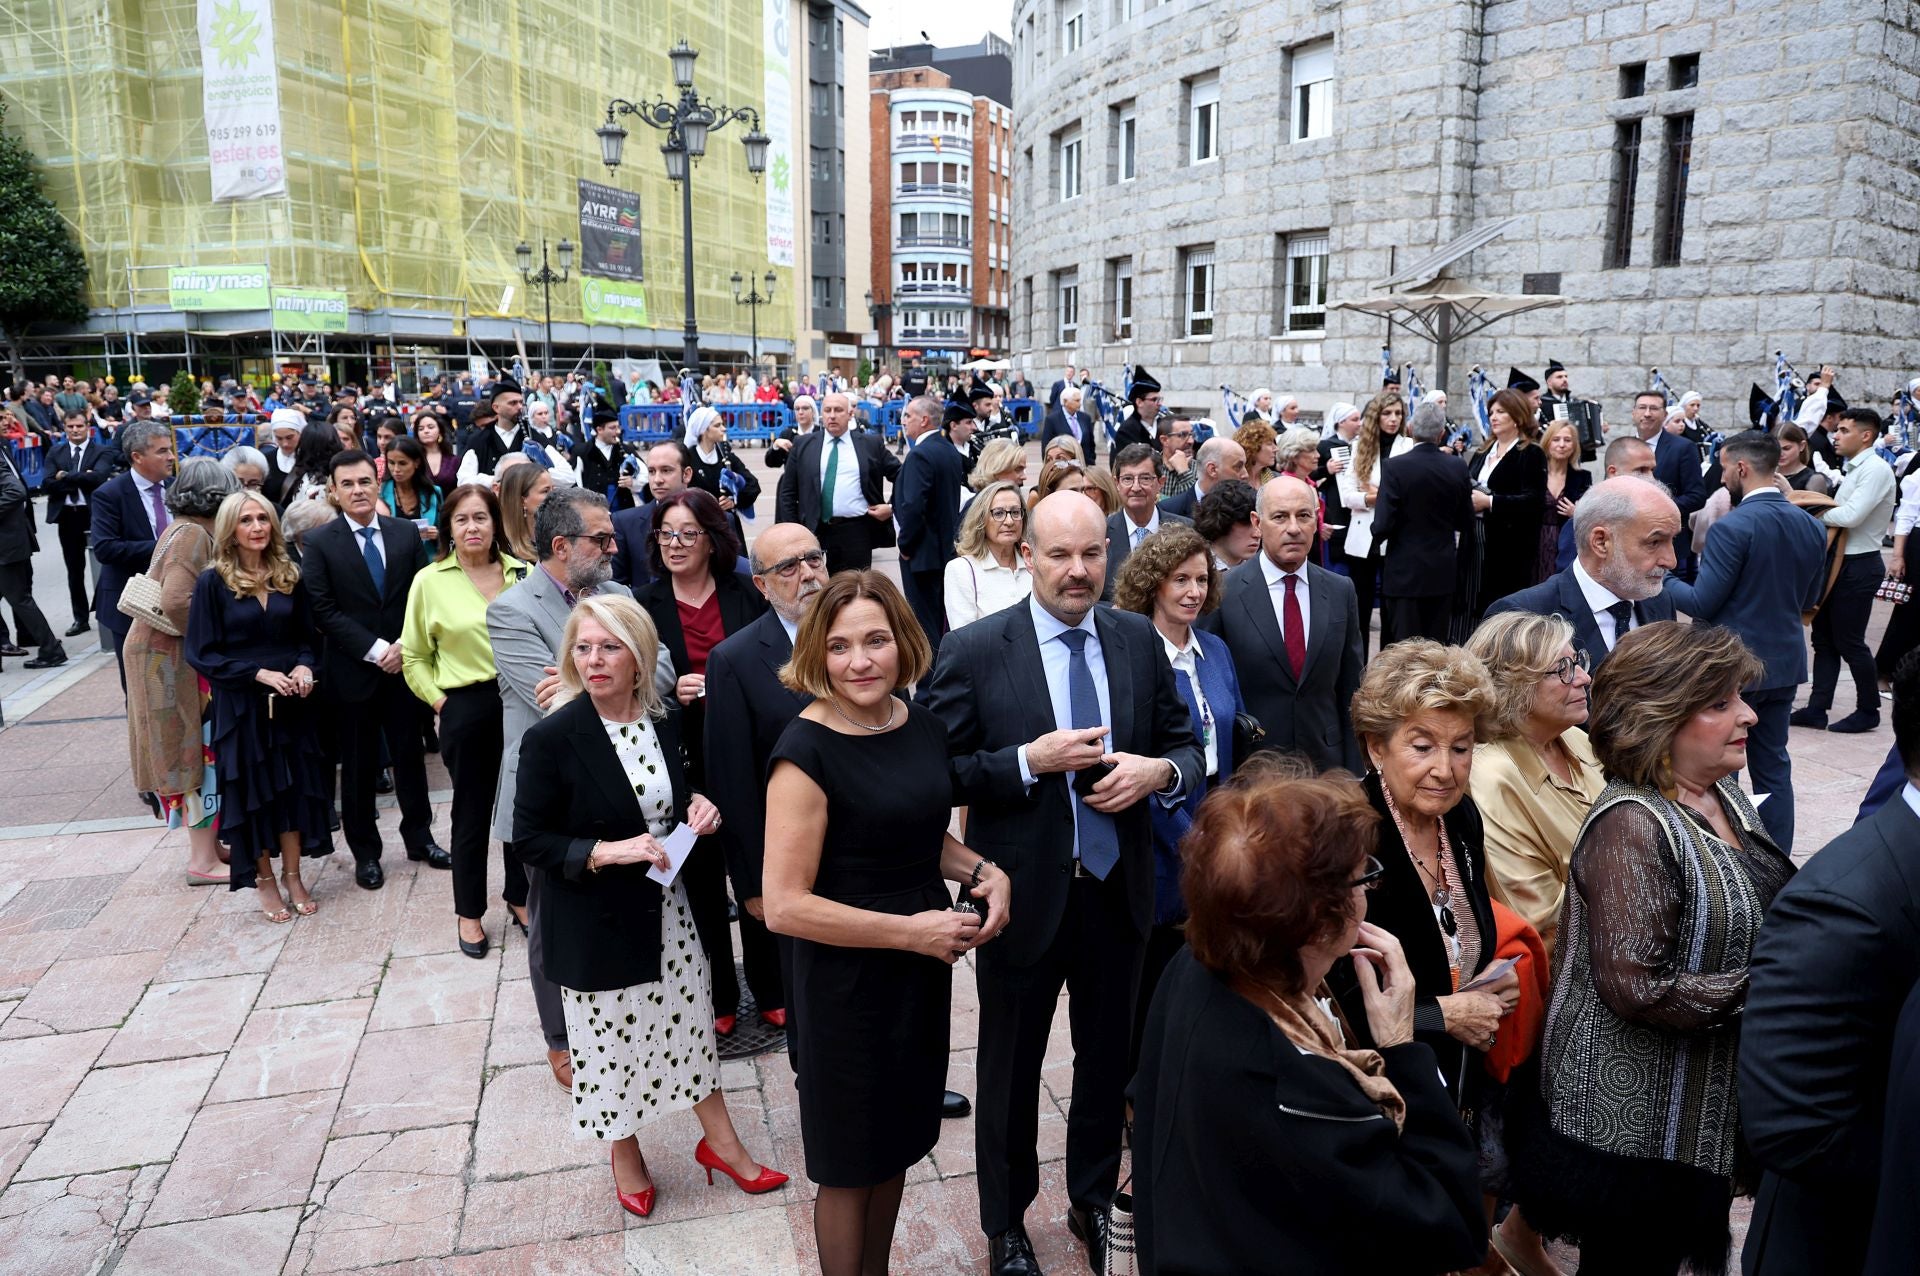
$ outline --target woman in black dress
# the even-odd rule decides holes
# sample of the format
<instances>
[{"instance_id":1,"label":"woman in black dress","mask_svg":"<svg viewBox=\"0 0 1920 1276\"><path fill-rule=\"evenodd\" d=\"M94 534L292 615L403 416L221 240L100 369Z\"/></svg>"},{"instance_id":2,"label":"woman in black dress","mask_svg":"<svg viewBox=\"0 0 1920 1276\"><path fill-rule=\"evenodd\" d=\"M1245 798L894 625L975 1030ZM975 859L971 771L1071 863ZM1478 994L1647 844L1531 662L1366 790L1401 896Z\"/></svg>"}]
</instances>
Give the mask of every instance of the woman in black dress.
<instances>
[{"instance_id":1,"label":"woman in black dress","mask_svg":"<svg viewBox=\"0 0 1920 1276\"><path fill-rule=\"evenodd\" d=\"M212 565L199 576L189 608L184 657L211 685L212 743L220 798L219 837L231 852L230 890L257 885L262 908L269 921L282 923L317 910L300 876L301 855L329 854L330 779L308 698L314 687L314 628L306 591L287 552L271 502L259 492L243 489L225 498L215 517ZM287 896L284 902L270 862L280 856Z\"/></svg>"},{"instance_id":2,"label":"woman in black dress","mask_svg":"<svg viewBox=\"0 0 1920 1276\"><path fill-rule=\"evenodd\" d=\"M1488 409L1490 436L1468 463L1476 488L1473 497L1474 509L1483 516L1484 548L1476 618L1498 599L1538 583L1539 543L1546 496L1546 455L1534 441L1539 431L1529 398L1516 390L1504 390L1495 395Z\"/></svg>"},{"instance_id":3,"label":"woman in black dress","mask_svg":"<svg viewBox=\"0 0 1920 1276\"><path fill-rule=\"evenodd\" d=\"M1572 421L1557 420L1546 428L1541 444L1547 462L1536 584L1557 572L1561 531L1573 515L1574 507L1592 484L1592 474L1580 465L1578 439Z\"/></svg>"},{"instance_id":4,"label":"woman in black dress","mask_svg":"<svg viewBox=\"0 0 1920 1276\"><path fill-rule=\"evenodd\" d=\"M1008 920L1009 878L946 833L952 804L946 732L939 719L895 694L927 675L932 652L897 586L876 571L843 572L828 583L801 623L782 682L816 699L784 732L772 755L764 877L766 920L772 930L792 937L793 1008L798 1017L797 1078L808 1175L820 1186L815 1204L815 1235L824 1276L857 1276L885 1268L906 1173L937 1141L947 1064L952 963L1000 932ZM952 907L942 878L967 885L963 899L986 915Z\"/></svg>"}]
</instances>

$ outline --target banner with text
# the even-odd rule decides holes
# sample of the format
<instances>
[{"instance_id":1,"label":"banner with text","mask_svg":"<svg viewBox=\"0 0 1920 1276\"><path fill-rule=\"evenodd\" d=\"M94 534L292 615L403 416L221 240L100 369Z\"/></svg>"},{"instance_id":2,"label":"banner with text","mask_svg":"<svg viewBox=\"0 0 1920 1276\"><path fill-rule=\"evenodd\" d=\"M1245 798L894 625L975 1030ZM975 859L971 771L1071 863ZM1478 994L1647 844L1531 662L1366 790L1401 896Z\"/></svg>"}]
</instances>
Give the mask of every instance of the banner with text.
<instances>
[{"instance_id":1,"label":"banner with text","mask_svg":"<svg viewBox=\"0 0 1920 1276\"><path fill-rule=\"evenodd\" d=\"M788 25L788 0L763 0L764 100L764 128L770 140L765 178L766 243L769 262L775 265L792 267L795 263L795 222L793 188L795 180L789 61L792 33Z\"/></svg>"},{"instance_id":2,"label":"banner with text","mask_svg":"<svg viewBox=\"0 0 1920 1276\"><path fill-rule=\"evenodd\" d=\"M269 308L269 278L265 264L248 264L214 267L175 267L170 269L168 284L170 309L187 312L243 310L264 310Z\"/></svg>"},{"instance_id":3,"label":"banner with text","mask_svg":"<svg viewBox=\"0 0 1920 1276\"><path fill-rule=\"evenodd\" d=\"M638 194L579 178L580 267L583 273L610 278L637 280L644 278L641 245L640 201Z\"/></svg>"},{"instance_id":4,"label":"banner with text","mask_svg":"<svg viewBox=\"0 0 1920 1276\"><path fill-rule=\"evenodd\" d=\"M317 333L345 333L348 329L348 297L346 291L303 288L274 288L272 295L272 326L275 331Z\"/></svg>"},{"instance_id":5,"label":"banner with text","mask_svg":"<svg viewBox=\"0 0 1920 1276\"><path fill-rule=\"evenodd\" d=\"M587 323L634 327L650 327L644 287L637 284L628 285L584 276L580 279L583 317Z\"/></svg>"},{"instance_id":6,"label":"banner with text","mask_svg":"<svg viewBox=\"0 0 1920 1276\"><path fill-rule=\"evenodd\" d=\"M271 0L198 0L198 19L212 198L216 201L253 199L287 194Z\"/></svg>"}]
</instances>

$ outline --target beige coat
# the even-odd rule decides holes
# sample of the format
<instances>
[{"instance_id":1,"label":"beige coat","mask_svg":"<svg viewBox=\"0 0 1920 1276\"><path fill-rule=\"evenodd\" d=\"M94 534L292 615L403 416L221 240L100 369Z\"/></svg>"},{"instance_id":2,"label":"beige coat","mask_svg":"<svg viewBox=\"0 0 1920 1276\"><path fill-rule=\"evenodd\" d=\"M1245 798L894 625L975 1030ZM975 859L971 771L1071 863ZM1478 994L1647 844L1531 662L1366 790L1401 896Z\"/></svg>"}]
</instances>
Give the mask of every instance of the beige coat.
<instances>
[{"instance_id":1,"label":"beige coat","mask_svg":"<svg viewBox=\"0 0 1920 1276\"><path fill-rule=\"evenodd\" d=\"M195 671L184 661L183 639L162 633L138 618L131 625L123 651L126 672L131 763L136 789L162 795L177 795L200 789L205 769L202 723L202 702ZM186 632L189 605L198 576L210 563L214 543L206 521L181 517L172 523L158 542L147 573L161 584L163 608L181 634Z\"/></svg>"}]
</instances>

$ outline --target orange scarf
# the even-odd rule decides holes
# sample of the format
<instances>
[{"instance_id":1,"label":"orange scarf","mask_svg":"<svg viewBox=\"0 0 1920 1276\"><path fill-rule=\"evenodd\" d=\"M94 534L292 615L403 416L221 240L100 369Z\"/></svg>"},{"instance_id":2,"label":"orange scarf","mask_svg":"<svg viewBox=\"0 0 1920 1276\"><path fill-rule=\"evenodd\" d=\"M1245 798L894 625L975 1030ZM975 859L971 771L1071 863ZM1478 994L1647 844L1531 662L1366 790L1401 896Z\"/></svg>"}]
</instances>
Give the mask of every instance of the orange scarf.
<instances>
[{"instance_id":1,"label":"orange scarf","mask_svg":"<svg viewBox=\"0 0 1920 1276\"><path fill-rule=\"evenodd\" d=\"M1531 1056L1540 1041L1551 993L1551 981L1545 949L1536 930L1516 913L1497 901L1492 901L1496 938L1493 960L1511 956L1518 959L1515 970L1519 983L1519 1001L1498 1028L1496 1045L1483 1056L1487 1073L1504 1083L1514 1069Z\"/></svg>"}]
</instances>

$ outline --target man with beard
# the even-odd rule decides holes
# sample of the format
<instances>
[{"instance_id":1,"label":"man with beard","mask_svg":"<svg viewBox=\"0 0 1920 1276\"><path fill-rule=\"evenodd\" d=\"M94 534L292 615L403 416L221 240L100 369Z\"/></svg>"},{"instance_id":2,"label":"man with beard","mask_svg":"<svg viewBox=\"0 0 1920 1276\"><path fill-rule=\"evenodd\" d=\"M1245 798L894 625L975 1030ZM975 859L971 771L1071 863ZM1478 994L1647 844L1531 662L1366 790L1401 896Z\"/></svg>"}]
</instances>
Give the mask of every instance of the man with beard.
<instances>
[{"instance_id":1,"label":"man with beard","mask_svg":"<svg viewBox=\"0 0 1920 1276\"><path fill-rule=\"evenodd\" d=\"M504 703L504 746L495 806L494 836L511 842L520 745L525 732L545 715L558 688L559 648L571 610L579 598L599 594L631 597L629 589L612 581L613 527L605 496L572 486L559 486L543 502L534 520L539 564L523 581L499 594L487 608L488 632ZM570 1091L573 1073L559 988L545 975L541 928L541 900L545 873L528 867L528 968L551 1068L558 1083ZM668 649L661 642L654 658L653 681L663 700L673 695L676 679Z\"/></svg>"}]
</instances>

